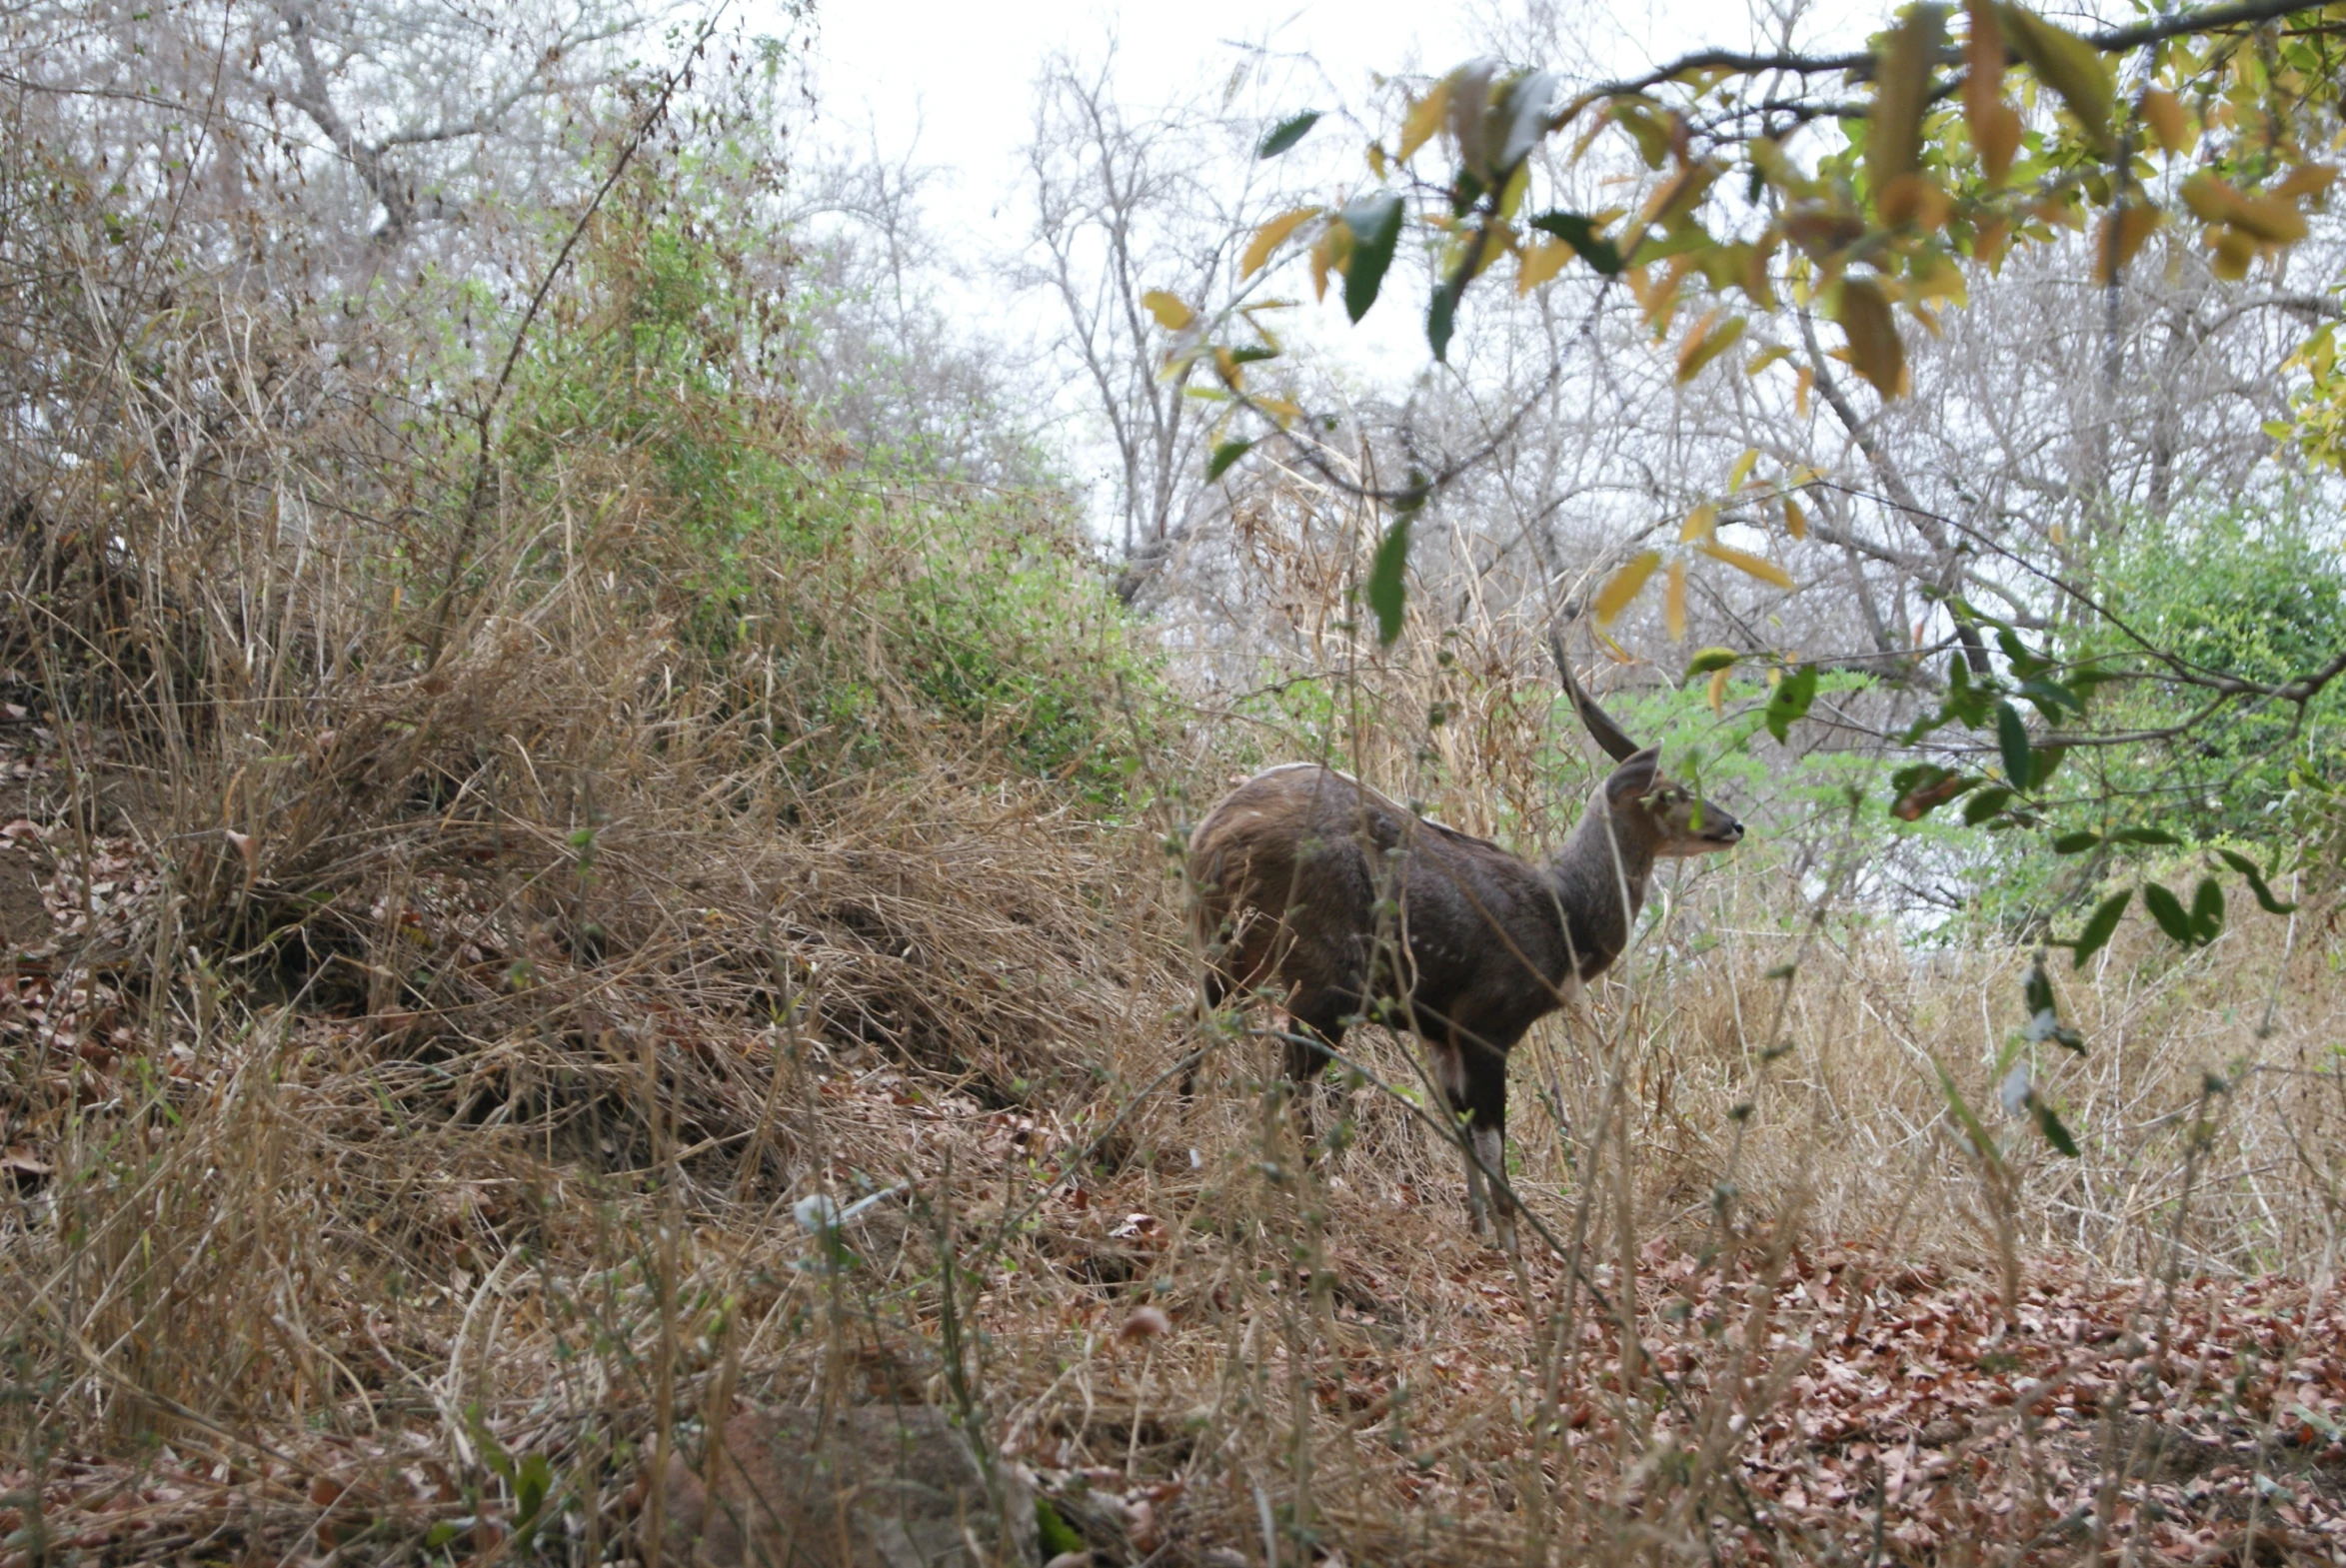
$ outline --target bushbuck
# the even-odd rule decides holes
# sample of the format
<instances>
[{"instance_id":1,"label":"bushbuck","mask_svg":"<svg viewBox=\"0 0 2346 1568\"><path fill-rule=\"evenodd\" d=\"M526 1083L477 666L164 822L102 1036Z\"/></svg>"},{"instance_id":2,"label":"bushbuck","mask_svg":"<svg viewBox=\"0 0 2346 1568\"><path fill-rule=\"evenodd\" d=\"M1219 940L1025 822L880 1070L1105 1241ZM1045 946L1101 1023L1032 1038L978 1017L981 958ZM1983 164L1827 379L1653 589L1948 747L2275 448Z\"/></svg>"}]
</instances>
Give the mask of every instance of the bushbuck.
<instances>
[{"instance_id":1,"label":"bushbuck","mask_svg":"<svg viewBox=\"0 0 2346 1568\"><path fill-rule=\"evenodd\" d=\"M1189 840L1193 932L1205 961L1204 1002L1216 1009L1231 995L1277 983L1290 1021L1282 1059L1287 1075L1301 1085L1316 1078L1352 1023L1380 1017L1424 1039L1436 1081L1466 1130L1467 1207L1477 1234L1490 1232L1485 1203L1495 1213L1498 1242L1514 1250L1514 1209L1503 1187L1486 1190L1482 1172L1503 1173L1507 1054L1535 1020L1565 1004L1577 985L1598 975L1622 952L1656 860L1724 850L1743 838L1741 822L1660 774L1658 749L1639 749L1575 683L1558 639L1549 646L1569 702L1592 737L1617 763L1560 848L1538 863L1410 811L1353 779L1314 763L1276 766L1238 784L1209 811Z\"/></svg>"}]
</instances>

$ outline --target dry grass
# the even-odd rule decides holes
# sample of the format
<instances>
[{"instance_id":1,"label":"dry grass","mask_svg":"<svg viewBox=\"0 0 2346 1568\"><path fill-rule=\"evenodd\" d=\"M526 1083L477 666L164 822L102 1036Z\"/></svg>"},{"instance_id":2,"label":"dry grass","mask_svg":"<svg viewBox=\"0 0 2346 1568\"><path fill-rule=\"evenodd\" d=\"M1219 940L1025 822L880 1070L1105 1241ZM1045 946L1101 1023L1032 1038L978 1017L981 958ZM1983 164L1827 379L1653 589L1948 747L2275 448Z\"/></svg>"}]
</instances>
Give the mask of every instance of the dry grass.
<instances>
[{"instance_id":1,"label":"dry grass","mask_svg":"<svg viewBox=\"0 0 2346 1568\"><path fill-rule=\"evenodd\" d=\"M1516 1056L1515 1185L1548 1237L1515 1265L1465 1235L1456 1157L1414 1112L1418 1073L1397 1043L1365 1030L1331 1153L1300 1149L1260 1027L1218 1043L1194 1104L1166 1086L1194 1037L1171 833L1253 757L1323 751L1465 825L1536 839L1560 832L1582 787L1545 733L1551 703L1515 613L1468 604L1453 634L1380 658L1335 625L1362 529L1338 515L1248 545L1284 628L1261 645L1332 694L1324 722L1200 703L1177 745L1134 722L1144 769L1118 817L1004 758L1019 713L945 725L883 648L878 606L930 569L895 501L860 507L816 546L749 547L742 625L798 630L714 644L691 631L693 539L623 465L558 465L447 570L412 572L481 520L363 488L374 423L322 384L193 410L99 362L81 393L120 438L118 466L52 472L13 524L7 868L46 890L44 915L9 904L0 1286L9 1299L4 1560L640 1560L641 1477L733 1400L792 1406L905 1397L949 1406L1043 1481L1109 1561L2073 1561L2102 1546L2218 1560L2338 1550L2337 1333L2339 904L2236 926L2187 959L2131 934L2060 987L2087 1051L2041 1066L2085 1148L2069 1161L1996 1113L1990 1061L2020 1019L2020 949L1900 945L1830 874L1867 845L1688 869L1586 1010L1543 1024ZM164 388L263 383L226 308L185 328L218 362ZM2003 1141L1985 1162L1950 1122L1941 1068ZM829 1248L797 1215L815 1194L867 1207ZM1736 803L1762 840L1812 826L1766 799ZM852 712L818 703L841 668L869 688Z\"/></svg>"}]
</instances>

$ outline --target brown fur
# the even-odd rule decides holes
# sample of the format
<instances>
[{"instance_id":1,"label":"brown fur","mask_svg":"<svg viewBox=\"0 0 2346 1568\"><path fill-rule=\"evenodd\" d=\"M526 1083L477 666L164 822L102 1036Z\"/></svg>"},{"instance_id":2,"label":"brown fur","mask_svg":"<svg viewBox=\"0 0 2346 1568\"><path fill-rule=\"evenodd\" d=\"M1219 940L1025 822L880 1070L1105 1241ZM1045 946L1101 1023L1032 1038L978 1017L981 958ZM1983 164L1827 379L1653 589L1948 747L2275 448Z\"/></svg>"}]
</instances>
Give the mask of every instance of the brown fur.
<instances>
[{"instance_id":1,"label":"brown fur","mask_svg":"<svg viewBox=\"0 0 2346 1568\"><path fill-rule=\"evenodd\" d=\"M1239 784L1209 812L1189 842L1193 932L1207 961L1206 1004L1276 983L1293 1024L1283 1058L1287 1074L1300 1083L1317 1075L1349 1025L1389 1008L1389 1020L1426 1040L1437 1080L1473 1135L1468 1164L1469 1205L1478 1229L1483 1223L1479 1161L1496 1171L1503 1146L1506 1054L1535 1020L1563 1004L1573 986L1600 973L1623 949L1656 859L1725 849L1743 836L1740 822L1659 777L1656 751L1629 755L1597 790L1579 824L1553 856L1536 865L1491 843L1421 817L1348 777L1312 764L1274 768ZM1512 1207L1494 1191L1502 1238L1512 1245Z\"/></svg>"}]
</instances>

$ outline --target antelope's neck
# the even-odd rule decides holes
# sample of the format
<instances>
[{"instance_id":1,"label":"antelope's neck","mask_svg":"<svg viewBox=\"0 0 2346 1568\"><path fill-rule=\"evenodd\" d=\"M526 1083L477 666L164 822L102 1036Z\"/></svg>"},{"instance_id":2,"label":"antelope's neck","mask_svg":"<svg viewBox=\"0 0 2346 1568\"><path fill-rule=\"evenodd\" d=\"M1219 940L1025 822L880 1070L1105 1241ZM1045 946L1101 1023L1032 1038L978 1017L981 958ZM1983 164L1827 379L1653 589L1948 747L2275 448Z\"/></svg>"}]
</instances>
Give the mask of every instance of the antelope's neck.
<instances>
[{"instance_id":1,"label":"antelope's neck","mask_svg":"<svg viewBox=\"0 0 2346 1568\"><path fill-rule=\"evenodd\" d=\"M1580 978L1590 978L1609 964L1625 947L1630 927L1640 909L1654 859L1651 844L1630 824L1612 816L1601 789L1547 867L1563 915L1569 952Z\"/></svg>"}]
</instances>

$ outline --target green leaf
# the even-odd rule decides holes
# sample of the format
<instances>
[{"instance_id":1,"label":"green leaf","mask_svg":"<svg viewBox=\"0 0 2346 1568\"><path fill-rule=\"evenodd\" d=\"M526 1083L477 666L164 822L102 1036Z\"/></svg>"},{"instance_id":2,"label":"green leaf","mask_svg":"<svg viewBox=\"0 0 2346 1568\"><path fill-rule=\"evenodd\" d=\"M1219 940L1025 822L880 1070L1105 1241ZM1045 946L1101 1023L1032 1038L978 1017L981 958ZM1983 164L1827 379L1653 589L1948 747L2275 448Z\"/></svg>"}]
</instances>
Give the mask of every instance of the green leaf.
<instances>
[{"instance_id":1,"label":"green leaf","mask_svg":"<svg viewBox=\"0 0 2346 1568\"><path fill-rule=\"evenodd\" d=\"M2225 899L2219 882L2213 876L2202 879L2195 892L2191 916L2191 927L2194 938L2202 944L2211 942L2220 934L2225 921Z\"/></svg>"},{"instance_id":2,"label":"green leaf","mask_svg":"<svg viewBox=\"0 0 2346 1568\"><path fill-rule=\"evenodd\" d=\"M1593 221L1584 216L1564 211L1550 211L1530 219L1529 226L1565 242L1598 273L1609 278L1620 275L1624 269L1624 262L1616 246L1598 236Z\"/></svg>"},{"instance_id":3,"label":"green leaf","mask_svg":"<svg viewBox=\"0 0 2346 1568\"><path fill-rule=\"evenodd\" d=\"M1264 136L1257 149L1257 159L1269 159L1284 153L1297 144L1313 127L1321 116L1319 111L1308 110L1297 114L1277 124Z\"/></svg>"},{"instance_id":4,"label":"green leaf","mask_svg":"<svg viewBox=\"0 0 2346 1568\"><path fill-rule=\"evenodd\" d=\"M1708 647L1697 652L1687 666L1684 679L1689 680L1722 669L1729 668L1738 662L1739 656L1732 650L1721 647Z\"/></svg>"},{"instance_id":5,"label":"green leaf","mask_svg":"<svg viewBox=\"0 0 2346 1568\"><path fill-rule=\"evenodd\" d=\"M2141 887L2145 907L2166 934L2179 945L2192 946L2193 930L2191 919L2176 896L2160 883L2147 882Z\"/></svg>"},{"instance_id":6,"label":"green leaf","mask_svg":"<svg viewBox=\"0 0 2346 1568\"><path fill-rule=\"evenodd\" d=\"M1788 744L1789 726L1806 716L1813 702L1819 673L1814 666L1805 664L1778 682L1768 699L1763 717L1768 732L1781 744Z\"/></svg>"},{"instance_id":7,"label":"green leaf","mask_svg":"<svg viewBox=\"0 0 2346 1568\"><path fill-rule=\"evenodd\" d=\"M2090 830L2079 830L2057 835L2051 844L2056 854L2067 855L2083 852L2096 846L2102 841L2100 833Z\"/></svg>"},{"instance_id":8,"label":"green leaf","mask_svg":"<svg viewBox=\"0 0 2346 1568\"><path fill-rule=\"evenodd\" d=\"M515 1522L518 1529L532 1530L536 1524L552 1485L552 1473L549 1460L542 1452L532 1451L523 1458L519 1467L515 1488L516 1493Z\"/></svg>"},{"instance_id":9,"label":"green leaf","mask_svg":"<svg viewBox=\"0 0 2346 1568\"><path fill-rule=\"evenodd\" d=\"M2280 903L2272 892L2265 877L2255 863L2246 856L2228 848L2218 848L2217 853L2229 865L2246 879L2260 906L2269 914L2285 915L2295 912L2299 906L2296 902Z\"/></svg>"},{"instance_id":10,"label":"green leaf","mask_svg":"<svg viewBox=\"0 0 2346 1568\"><path fill-rule=\"evenodd\" d=\"M2081 716L2084 712L2084 702L2065 686L2041 679L2024 680L2020 688L2020 694L2028 699L2044 717L2048 723L2058 723L2063 708L2069 708Z\"/></svg>"},{"instance_id":11,"label":"green leaf","mask_svg":"<svg viewBox=\"0 0 2346 1568\"><path fill-rule=\"evenodd\" d=\"M2013 790L2003 785L1993 785L1975 792L1964 805L1963 816L1966 825L1976 826L2001 812L2013 797Z\"/></svg>"},{"instance_id":12,"label":"green leaf","mask_svg":"<svg viewBox=\"0 0 2346 1568\"><path fill-rule=\"evenodd\" d=\"M1345 277L1344 302L1349 319L1356 324L1374 303L1393 254L1402 221L1402 201L1396 194L1376 193L1347 204L1340 216L1354 237Z\"/></svg>"},{"instance_id":13,"label":"green leaf","mask_svg":"<svg viewBox=\"0 0 2346 1568\"><path fill-rule=\"evenodd\" d=\"M1036 1506L1039 1542L1044 1559L1085 1551L1086 1541L1060 1514L1048 1498L1037 1495Z\"/></svg>"},{"instance_id":14,"label":"green leaf","mask_svg":"<svg viewBox=\"0 0 2346 1568\"><path fill-rule=\"evenodd\" d=\"M1452 335L1455 310L1467 282L1467 269L1461 266L1435 290L1429 303L1426 324L1427 343L1436 361L1446 363L1446 349Z\"/></svg>"},{"instance_id":15,"label":"green leaf","mask_svg":"<svg viewBox=\"0 0 2346 1568\"><path fill-rule=\"evenodd\" d=\"M2024 978L2024 1000L2032 1015L2055 1011L2056 997L2049 974L2045 969L2040 957L2032 962Z\"/></svg>"},{"instance_id":16,"label":"green leaf","mask_svg":"<svg viewBox=\"0 0 2346 1568\"><path fill-rule=\"evenodd\" d=\"M2149 827L2128 827L2115 830L2108 834L2109 842L2148 845L2179 846L2182 841L2178 836L2164 829Z\"/></svg>"},{"instance_id":17,"label":"green leaf","mask_svg":"<svg viewBox=\"0 0 2346 1568\"><path fill-rule=\"evenodd\" d=\"M2051 662L2041 655L2029 650L2016 632L2008 628L2000 628L1997 634L1997 643L2009 662L2014 676L2023 681L2033 680L2051 667Z\"/></svg>"},{"instance_id":18,"label":"green leaf","mask_svg":"<svg viewBox=\"0 0 2346 1568\"><path fill-rule=\"evenodd\" d=\"M1210 455L1205 476L1209 482L1219 478L1255 444L1252 440L1234 440L1217 444Z\"/></svg>"},{"instance_id":19,"label":"green leaf","mask_svg":"<svg viewBox=\"0 0 2346 1568\"><path fill-rule=\"evenodd\" d=\"M2011 703L1999 701L1996 706L1998 739L2006 775L2014 788L2024 790L2029 787L2032 776L2032 757L2025 722Z\"/></svg>"},{"instance_id":20,"label":"green leaf","mask_svg":"<svg viewBox=\"0 0 2346 1568\"><path fill-rule=\"evenodd\" d=\"M1366 599L1377 620L1379 642L1389 646L1402 630L1405 593L1403 580L1409 551L1411 516L1405 514L1396 518L1380 543L1372 562L1366 589Z\"/></svg>"},{"instance_id":21,"label":"green leaf","mask_svg":"<svg viewBox=\"0 0 2346 1568\"><path fill-rule=\"evenodd\" d=\"M2073 968L2082 968L2089 958L2109 942L2132 896L2132 889L2126 889L2103 900L2094 910L2074 944L2073 955Z\"/></svg>"},{"instance_id":22,"label":"green leaf","mask_svg":"<svg viewBox=\"0 0 2346 1568\"><path fill-rule=\"evenodd\" d=\"M2029 1103L2041 1131L2049 1143L2061 1154L2073 1158L2079 1155L2078 1145L2049 1103L2032 1092Z\"/></svg>"},{"instance_id":23,"label":"green leaf","mask_svg":"<svg viewBox=\"0 0 2346 1568\"><path fill-rule=\"evenodd\" d=\"M1983 1161L1992 1166L2000 1164L1993 1139L1968 1105L1944 1065L1934 1061L1949 1108L1974 1151Z\"/></svg>"}]
</instances>

